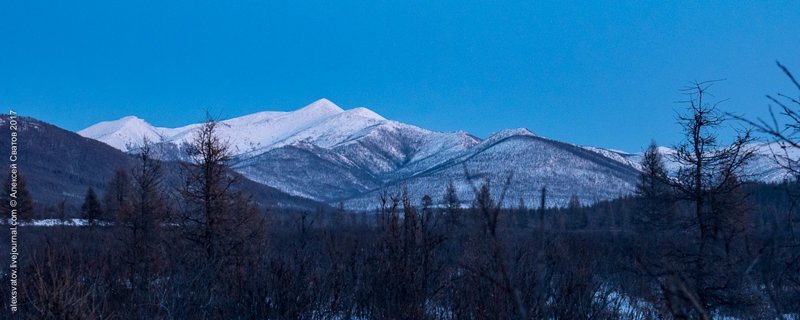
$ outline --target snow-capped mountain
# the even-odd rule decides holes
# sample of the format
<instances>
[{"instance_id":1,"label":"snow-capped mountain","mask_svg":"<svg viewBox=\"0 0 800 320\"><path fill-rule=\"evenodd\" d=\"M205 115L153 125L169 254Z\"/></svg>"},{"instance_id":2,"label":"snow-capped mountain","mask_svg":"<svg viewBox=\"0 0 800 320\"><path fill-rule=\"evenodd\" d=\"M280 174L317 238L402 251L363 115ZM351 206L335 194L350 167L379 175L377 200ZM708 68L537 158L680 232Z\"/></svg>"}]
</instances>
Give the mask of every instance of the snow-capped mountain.
<instances>
[{"instance_id":1,"label":"snow-capped mountain","mask_svg":"<svg viewBox=\"0 0 800 320\"><path fill-rule=\"evenodd\" d=\"M83 137L75 133L33 118L23 117L17 118L20 144L25 146L25 156L18 159L28 187L35 196L36 206L42 210L63 205L66 211L78 210L83 202L86 190L91 187L102 197L107 190L109 181L118 169L126 171L134 167L135 159L129 155L101 142ZM242 178L235 188L239 190L247 190L255 204L265 207L295 208L312 209L321 206L319 202L304 198L289 195L277 189ZM178 164L173 162L164 162L163 188L170 189L178 188L183 182ZM0 151L0 156L8 158L11 140L7 139L0 139L0 150L5 150L5 154ZM8 115L0 115L0 129L9 130L10 123ZM131 118L119 123L130 125ZM120 126L121 131L127 129ZM114 138L113 134L107 137ZM235 176L241 175L230 173Z\"/></svg>"},{"instance_id":2,"label":"snow-capped mountain","mask_svg":"<svg viewBox=\"0 0 800 320\"><path fill-rule=\"evenodd\" d=\"M352 207L363 208L373 206L382 191L394 193L405 188L414 198L419 199L426 194L436 197L442 196L444 186L450 181L454 183L460 199L466 202L473 200L473 188L488 179L497 197L508 178L512 177L505 196L505 205L514 206L522 199L529 207L538 205L539 190L543 187L547 188L547 206L565 206L572 195L578 195L584 204L618 197L632 192L638 172L634 169L602 155L573 145L540 137L525 129L512 129L502 131L434 166L397 180L386 186L358 196L346 202ZM466 178L467 171L472 178L472 186Z\"/></svg>"},{"instance_id":3,"label":"snow-capped mountain","mask_svg":"<svg viewBox=\"0 0 800 320\"><path fill-rule=\"evenodd\" d=\"M800 159L800 150L794 149L783 149L780 144L775 142L768 142L764 143L754 143L745 147L754 152L753 158L746 165L743 172L739 172L745 179L769 183L780 183L793 175L787 168L787 159ZM609 158L624 164L635 168L640 171L643 153L629 153L622 151L585 146L584 148L601 154ZM661 157L668 172L675 174L681 166L675 159L676 149L661 146L656 148Z\"/></svg>"},{"instance_id":4,"label":"snow-capped mountain","mask_svg":"<svg viewBox=\"0 0 800 320\"><path fill-rule=\"evenodd\" d=\"M218 134L229 143L233 152L237 155L266 150L286 144L310 138L321 144L328 144L342 138L340 134L344 132L356 131L371 124L385 119L365 109L356 109L345 111L326 99L321 99L301 109L291 112L261 112L221 121ZM167 128L155 127L136 117L129 116L113 121L101 122L78 132L81 135L99 140L123 151L131 151L141 143L143 136L153 141L162 141L180 145L189 141L197 124L176 128ZM330 120L337 122L334 118L346 118L352 120L344 127L326 131L331 125L324 126L323 122ZM338 121L340 125L346 121Z\"/></svg>"},{"instance_id":5,"label":"snow-capped mountain","mask_svg":"<svg viewBox=\"0 0 800 320\"><path fill-rule=\"evenodd\" d=\"M77 133L83 136L91 138L105 143L117 149L124 151L129 151L141 142L144 137L151 141L160 141L160 137L170 136L175 133L177 129L161 128L154 127L142 119L134 116L127 116L117 120L100 122Z\"/></svg>"},{"instance_id":6,"label":"snow-capped mountain","mask_svg":"<svg viewBox=\"0 0 800 320\"><path fill-rule=\"evenodd\" d=\"M447 183L453 181L464 204L470 202L472 189L465 175L466 169L478 184L488 177L499 192L505 176L513 175L513 182L507 192L508 205L515 205L521 199L529 204L538 203L539 191L543 186L548 189L548 206L563 206L572 195L577 195L586 204L631 193L636 182L641 155L593 147L583 147L539 137L526 129L503 130L483 140L464 132L438 132L387 119L366 108L343 109L327 99L321 99L295 111L287 112L266 111L221 121L218 134L229 144L234 155L233 168L250 179L288 193L334 204L340 202L352 208L369 208L375 206L380 193L406 189L415 199L427 195L440 199ZM185 145L192 137L197 124L176 128L155 127L140 118L128 116L118 120L99 123L77 132L85 137L96 139L125 152L135 152L143 138L159 142L164 158L183 159ZM783 174L767 161L756 161L755 170L760 170L759 178L769 181L782 178ZM662 147L664 155L672 150ZM675 163L667 163L669 168L675 168Z\"/></svg>"}]
</instances>

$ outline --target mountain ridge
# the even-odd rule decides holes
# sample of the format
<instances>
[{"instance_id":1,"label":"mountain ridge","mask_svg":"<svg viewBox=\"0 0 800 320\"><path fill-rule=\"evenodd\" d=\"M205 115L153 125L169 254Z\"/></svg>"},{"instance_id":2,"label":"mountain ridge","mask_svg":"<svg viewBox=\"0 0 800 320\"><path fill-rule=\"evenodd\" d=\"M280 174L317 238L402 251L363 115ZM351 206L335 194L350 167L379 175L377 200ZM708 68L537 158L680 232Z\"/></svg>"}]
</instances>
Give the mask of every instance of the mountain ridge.
<instances>
[{"instance_id":1,"label":"mountain ridge","mask_svg":"<svg viewBox=\"0 0 800 320\"><path fill-rule=\"evenodd\" d=\"M401 190L410 184L415 186L413 197L440 195L447 183L455 180L461 191L470 190L466 177L457 178L458 174L464 175L464 166L478 177L496 180L510 172L518 172L516 183L530 190L514 189L513 196L536 204L537 190L543 187L553 190L548 206L561 206L575 194L587 204L633 193L640 167L641 154L589 146L581 146L542 137L525 128L504 129L482 139L463 131L439 132L388 119L364 107L344 109L324 97L294 111L264 111L220 121L220 135L230 143L234 157L233 168L250 179L289 193L329 203L343 202L350 207L362 209L369 207L366 199L381 190ZM137 117L127 116L118 120L101 122L78 132L85 137L97 139L125 152L136 152L131 143L121 144L124 140L135 141L154 135L171 156L180 159L181 151L197 124L174 128L157 128ZM762 159L757 166L761 178L775 181L784 175ZM661 147L659 151L668 156L672 149ZM675 164L668 161L667 166L675 171ZM468 192L461 192L463 197L469 197ZM595 188L607 188L608 192Z\"/></svg>"},{"instance_id":2,"label":"mountain ridge","mask_svg":"<svg viewBox=\"0 0 800 320\"><path fill-rule=\"evenodd\" d=\"M73 132L33 118L22 117L18 120L19 144L22 149L19 159L19 168L28 185L40 213L61 203L75 211L83 201L86 190L91 187L102 197L108 183L113 176L116 170L131 170L136 162L135 158L105 143L81 136ZM276 207L312 209L325 206L324 204L308 199L290 195L269 186L251 181L239 173L231 172L233 176L240 177L237 189L251 195L254 202L266 208ZM173 161L164 161L164 189L173 190L182 184L182 178L179 173L181 164ZM8 139L0 139L0 156L8 162ZM9 124L8 115L0 115L0 129L8 129ZM137 121L131 118L126 120Z\"/></svg>"}]
</instances>

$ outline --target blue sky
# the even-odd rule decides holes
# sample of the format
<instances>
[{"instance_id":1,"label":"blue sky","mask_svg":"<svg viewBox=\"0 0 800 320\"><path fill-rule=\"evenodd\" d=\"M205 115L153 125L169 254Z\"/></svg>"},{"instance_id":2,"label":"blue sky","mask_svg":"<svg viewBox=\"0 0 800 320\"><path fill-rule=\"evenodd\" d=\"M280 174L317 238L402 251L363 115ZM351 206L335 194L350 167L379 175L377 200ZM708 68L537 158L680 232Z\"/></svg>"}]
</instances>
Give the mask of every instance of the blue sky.
<instances>
[{"instance_id":1,"label":"blue sky","mask_svg":"<svg viewBox=\"0 0 800 320\"><path fill-rule=\"evenodd\" d=\"M549 2L535 1L135 1L59 2L9 0L0 5L0 106L76 131L93 123L133 114L160 126L178 126L201 120L205 110L226 118L264 110L293 110L324 96L345 108L365 106L386 117L435 130L465 130L482 137L504 128L525 127L540 135L573 143L639 151L653 139L668 146L681 138L673 117L682 97L679 89L693 80L728 79L715 87L715 96L730 99L721 106L726 110L755 117L766 115L765 93L795 92L775 65L776 59L800 73L800 1L737 2L733 1L674 2L670 1Z\"/></svg>"}]
</instances>

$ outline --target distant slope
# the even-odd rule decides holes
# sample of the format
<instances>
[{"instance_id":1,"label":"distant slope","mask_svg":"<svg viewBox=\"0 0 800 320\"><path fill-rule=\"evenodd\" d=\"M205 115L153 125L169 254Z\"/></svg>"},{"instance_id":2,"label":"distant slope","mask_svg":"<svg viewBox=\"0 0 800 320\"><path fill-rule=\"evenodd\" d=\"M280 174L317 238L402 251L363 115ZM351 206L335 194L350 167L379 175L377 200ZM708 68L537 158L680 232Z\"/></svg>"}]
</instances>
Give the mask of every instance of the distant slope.
<instances>
[{"instance_id":1,"label":"distant slope","mask_svg":"<svg viewBox=\"0 0 800 320\"><path fill-rule=\"evenodd\" d=\"M372 189L395 179L433 166L477 144L480 140L464 132L436 132L386 119L366 108L342 109L326 99L321 99L293 112L267 111L221 121L219 133L222 139L229 142L235 155L234 169L250 179L279 189L285 192L332 203ZM144 123L135 117L125 117L115 121L102 122L80 131L82 135L103 141L123 151L136 152L136 142L146 137L159 142L165 160L182 160L183 150L197 124L176 128L160 128Z\"/></svg>"},{"instance_id":2,"label":"distant slope","mask_svg":"<svg viewBox=\"0 0 800 320\"><path fill-rule=\"evenodd\" d=\"M21 173L25 178L36 203L45 206L51 206L63 201L74 208L82 203L86 188L93 187L102 195L108 182L117 168L130 168L135 163L131 156L106 144L71 132L32 118L20 118L19 123L19 134L20 156L18 161ZM323 204L303 198L288 195L273 188L254 182L242 177L240 181L242 190L253 195L254 200L265 206L279 206L315 208ZM175 188L180 182L178 163L168 162L164 164L167 169L167 188ZM8 162L10 139L0 136L0 157L7 168ZM0 132L9 132L8 115L1 115L0 120Z\"/></svg>"},{"instance_id":3,"label":"distant slope","mask_svg":"<svg viewBox=\"0 0 800 320\"><path fill-rule=\"evenodd\" d=\"M739 174L741 178L750 181L754 181L766 183L779 183L787 180L792 180L792 173L778 163L785 163L787 159L800 159L800 150L788 149L783 149L779 144L772 142L764 143L753 143L745 147L754 151L754 156ZM640 170L643 153L638 153L634 154L609 150L593 147L583 147L589 150L595 151L621 163L635 168ZM676 161L675 156L676 151L668 147L658 147L657 150L662 156L665 166L670 173L675 174L679 169L681 165Z\"/></svg>"},{"instance_id":4,"label":"distant slope","mask_svg":"<svg viewBox=\"0 0 800 320\"><path fill-rule=\"evenodd\" d=\"M426 194L431 196L438 202L443 196L445 187L449 181L453 181L458 191L459 198L467 204L474 198L473 191L466 178L465 169L469 171L474 183L479 186L486 178L490 179L493 190L498 197L509 174L513 177L507 193L504 206L516 206L521 198L529 207L538 205L539 190L543 187L548 188L547 206L564 206L572 195L578 196L582 202L587 204L614 198L632 192L638 173L634 168L627 166L598 154L572 145L538 137L525 130L510 130L495 135L468 151L448 161L437 166L363 195L347 200L346 205L355 208L368 208L376 205L380 192L387 191L394 194L405 188L417 202Z\"/></svg>"},{"instance_id":5,"label":"distant slope","mask_svg":"<svg viewBox=\"0 0 800 320\"><path fill-rule=\"evenodd\" d=\"M548 206L562 206L573 195L577 195L583 203L588 204L629 194L636 182L642 154L586 146L581 147L536 136L526 129L503 130L483 140L464 132L438 132L387 119L366 108L343 109L326 99L320 99L300 109L289 112L265 111L221 121L219 133L222 139L229 142L235 155L233 169L252 180L276 188L287 193L333 204L343 201L353 208L365 208L376 202L377 194L383 190L396 190L405 185L416 196L427 194L434 196L452 179L459 186L462 199L467 203L472 197L464 175L464 166L478 176L491 178L496 185L510 173L514 173L515 179L508 196L515 206L520 198L529 203L538 203L539 188L548 188ZM80 131L81 135L99 140L126 152L136 152L135 142L147 137L160 143L165 160L183 160L185 146L197 124L176 128L157 128L136 117L129 116L115 121L102 122ZM759 155L742 175L758 181L775 182L787 178L787 172L775 164L765 145L753 145L759 149ZM666 156L667 168L674 173L679 165ZM666 155L672 154L672 149L661 147L660 151Z\"/></svg>"},{"instance_id":6,"label":"distant slope","mask_svg":"<svg viewBox=\"0 0 800 320\"><path fill-rule=\"evenodd\" d=\"M92 187L100 191L105 190L105 185L117 168L129 167L133 162L131 157L103 143L80 136L74 133L34 119L24 117L19 119L19 167L36 202L43 204L54 204L63 200L73 206L81 204L87 187ZM10 141L4 134L0 139L0 157L7 168ZM8 115L1 115L0 120L0 132L9 133ZM4 169L2 175L4 180L7 173Z\"/></svg>"}]
</instances>

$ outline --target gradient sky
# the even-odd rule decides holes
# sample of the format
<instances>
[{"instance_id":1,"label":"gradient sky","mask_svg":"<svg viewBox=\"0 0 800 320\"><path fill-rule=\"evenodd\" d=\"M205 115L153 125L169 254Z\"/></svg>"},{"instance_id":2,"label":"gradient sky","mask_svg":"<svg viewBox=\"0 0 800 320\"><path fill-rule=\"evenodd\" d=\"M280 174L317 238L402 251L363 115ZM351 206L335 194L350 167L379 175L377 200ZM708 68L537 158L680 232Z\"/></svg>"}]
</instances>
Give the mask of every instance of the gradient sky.
<instances>
[{"instance_id":1,"label":"gradient sky","mask_svg":"<svg viewBox=\"0 0 800 320\"><path fill-rule=\"evenodd\" d=\"M12 0L0 3L0 108L14 110L75 131L97 122L135 114L158 126L178 126L201 120L205 111L227 118L264 110L293 110L325 96L344 108L365 106L386 117L435 130L465 130L482 137L504 128L525 127L540 135L577 144L640 151L652 139L669 146L681 138L673 116L683 98L679 89L694 80L728 79L715 87L715 97L730 99L721 106L726 110L754 117L767 115L764 94L778 92L796 93L775 65L776 59L800 73L800 1L703 1L678 3L671 1L610 1L606 4L529 1L136 1L34 1Z\"/></svg>"}]
</instances>

